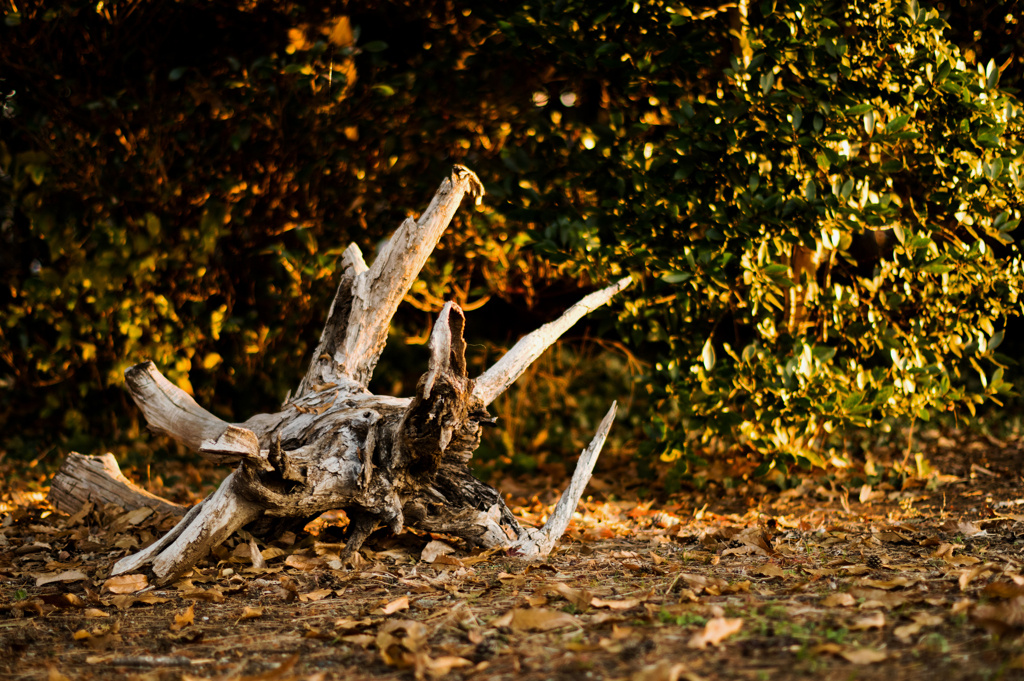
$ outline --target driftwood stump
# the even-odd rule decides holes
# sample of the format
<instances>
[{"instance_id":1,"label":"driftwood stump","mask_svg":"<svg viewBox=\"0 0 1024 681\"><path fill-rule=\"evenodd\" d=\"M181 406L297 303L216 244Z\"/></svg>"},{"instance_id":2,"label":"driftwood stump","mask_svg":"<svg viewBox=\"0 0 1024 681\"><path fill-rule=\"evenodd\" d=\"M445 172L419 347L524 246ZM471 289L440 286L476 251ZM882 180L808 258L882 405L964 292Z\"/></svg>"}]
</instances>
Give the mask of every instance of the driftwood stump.
<instances>
[{"instance_id":1,"label":"driftwood stump","mask_svg":"<svg viewBox=\"0 0 1024 681\"><path fill-rule=\"evenodd\" d=\"M586 297L554 321L525 336L503 357L475 381L467 376L463 335L465 319L459 306L449 301L441 310L429 340L429 364L410 399L373 395L366 389L386 341L391 319L467 192L478 198L484 189L474 173L457 165L420 218L405 220L369 268L354 243L342 254L343 273L318 345L305 375L278 413L256 415L244 423L229 424L211 414L165 378L151 361L127 369L125 384L153 430L170 436L215 463L236 466L213 494L189 510L176 527L152 545L115 563L113 575L147 570L157 583L166 583L195 564L234 531L257 520L267 528L284 519L310 520L326 510L343 509L350 519L343 560L349 559L379 523L398 533L406 525L427 531L448 533L486 547L502 547L526 557L547 555L565 530L586 485L614 417L615 403L605 416L549 521L541 528L521 527L495 489L472 477L467 464L480 441L480 427L494 422L486 409L538 356L583 315L603 304L630 283L629 277Z\"/></svg>"}]
</instances>

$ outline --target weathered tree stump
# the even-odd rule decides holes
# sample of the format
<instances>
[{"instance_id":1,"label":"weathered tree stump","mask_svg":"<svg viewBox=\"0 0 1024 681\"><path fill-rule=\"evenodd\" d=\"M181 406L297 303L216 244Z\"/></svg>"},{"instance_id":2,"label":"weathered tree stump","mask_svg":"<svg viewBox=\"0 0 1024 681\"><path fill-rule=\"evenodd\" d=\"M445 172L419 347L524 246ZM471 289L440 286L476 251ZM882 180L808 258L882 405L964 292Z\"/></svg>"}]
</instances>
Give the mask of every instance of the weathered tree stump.
<instances>
[{"instance_id":1,"label":"weathered tree stump","mask_svg":"<svg viewBox=\"0 0 1024 681\"><path fill-rule=\"evenodd\" d=\"M242 424L229 424L211 414L166 379L150 361L127 369L125 384L153 430L168 435L213 462L236 466L213 494L189 510L177 526L151 546L114 564L113 575L148 569L156 583L166 583L195 564L234 531L252 522L312 518L327 510L343 509L350 518L343 560L350 558L379 523L398 533L406 525L427 531L448 533L486 547L502 547L525 557L546 556L564 531L586 485L614 417L615 404L608 410L549 521L541 528L522 528L495 489L472 477L467 464L480 441L480 427L494 421L486 409L552 343L586 313L603 304L631 282L628 277L579 301L559 318L526 336L475 381L467 376L462 310L452 301L443 306L429 340L429 363L411 398L372 395L366 388L386 340L391 319L467 192L478 198L484 189L473 172L457 165L419 220L406 219L369 268L354 243L342 254L343 273L318 345L306 373L280 413L256 415Z\"/></svg>"},{"instance_id":2,"label":"weathered tree stump","mask_svg":"<svg viewBox=\"0 0 1024 681\"><path fill-rule=\"evenodd\" d=\"M93 503L99 507L113 503L128 511L148 506L159 512L180 516L186 514L187 508L144 490L125 478L112 454L89 456L71 452L51 482L47 499L53 507L65 513L74 514L87 503Z\"/></svg>"}]
</instances>

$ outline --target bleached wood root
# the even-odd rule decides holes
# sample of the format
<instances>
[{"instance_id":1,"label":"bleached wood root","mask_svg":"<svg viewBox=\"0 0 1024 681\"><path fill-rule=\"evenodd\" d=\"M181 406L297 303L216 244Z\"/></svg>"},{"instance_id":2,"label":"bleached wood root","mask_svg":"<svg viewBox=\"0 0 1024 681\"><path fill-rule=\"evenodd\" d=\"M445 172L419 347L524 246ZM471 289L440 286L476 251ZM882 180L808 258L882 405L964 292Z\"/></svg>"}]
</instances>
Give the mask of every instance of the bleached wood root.
<instances>
[{"instance_id":1,"label":"bleached wood root","mask_svg":"<svg viewBox=\"0 0 1024 681\"><path fill-rule=\"evenodd\" d=\"M203 441L217 438L227 428L228 424L199 406L192 397L165 378L151 361L131 367L125 371L126 387L145 417L149 427L154 432L167 435L194 451L198 451ZM206 457L214 463L234 463L230 460L223 460L217 457Z\"/></svg>"},{"instance_id":2,"label":"bleached wood root","mask_svg":"<svg viewBox=\"0 0 1024 681\"><path fill-rule=\"evenodd\" d=\"M196 506L161 540L137 554L122 559L115 564L111 574L116 575L137 570L148 563L159 583L164 583L186 570L234 532L260 516L263 511L258 504L251 502L239 493L239 486L235 474L231 474L223 480L215 493Z\"/></svg>"},{"instance_id":3,"label":"bleached wood root","mask_svg":"<svg viewBox=\"0 0 1024 681\"><path fill-rule=\"evenodd\" d=\"M521 538L512 544L512 548L529 557L540 557L548 555L568 526L585 489L592 475L594 467L612 425L618 404L614 402L601 422L593 439L581 455L569 485L562 494L547 522L539 529L527 528Z\"/></svg>"},{"instance_id":4,"label":"bleached wood root","mask_svg":"<svg viewBox=\"0 0 1024 681\"><path fill-rule=\"evenodd\" d=\"M475 381L474 393L486 406L511 386L521 374L549 347L581 318L595 309L607 303L611 298L629 285L632 281L631 277L625 277L613 285L590 294L571 307L558 319L542 326L524 337L497 362Z\"/></svg>"},{"instance_id":5,"label":"bleached wood root","mask_svg":"<svg viewBox=\"0 0 1024 681\"><path fill-rule=\"evenodd\" d=\"M69 454L52 480L47 498L51 505L58 510L70 514L76 513L86 504L91 502L99 507L112 503L128 511L148 507L162 513L185 515L186 508L148 492L125 478L112 454L90 456L73 452Z\"/></svg>"},{"instance_id":6,"label":"bleached wood root","mask_svg":"<svg viewBox=\"0 0 1024 681\"><path fill-rule=\"evenodd\" d=\"M485 406L504 390L553 342L585 314L604 303L630 283L629 277L584 298L555 321L528 335L475 382L466 371L463 311L453 302L445 303L428 341L429 363L410 399L372 395L366 388L385 342L390 319L466 193L478 194L483 190L473 172L457 166L419 220L406 219L370 268L354 245L343 253L341 280L309 368L294 394L277 413L257 415L240 424L229 424L209 413L163 377L152 363L137 365L126 372L127 387L154 430L165 433L214 462L238 466L212 495L190 511L172 531L147 549L116 562L115 575L148 568L157 584L166 583L193 565L233 531L253 521L266 529L293 519L299 523L326 510L344 509L352 521L344 555L350 558L373 529L382 524L397 533L406 525L428 531L449 533L486 547L504 547L528 558L547 555L563 533L582 494L614 418L615 404L605 417L549 521L540 529L522 528L495 489L472 477L468 464L480 441L481 428L494 422Z\"/></svg>"},{"instance_id":7,"label":"bleached wood root","mask_svg":"<svg viewBox=\"0 0 1024 681\"><path fill-rule=\"evenodd\" d=\"M202 511L206 499L191 508L176 526L154 543L134 554L126 557L118 561L112 570L113 575L135 571L149 564L179 537L196 519ZM211 544L210 548L216 545Z\"/></svg>"}]
</instances>

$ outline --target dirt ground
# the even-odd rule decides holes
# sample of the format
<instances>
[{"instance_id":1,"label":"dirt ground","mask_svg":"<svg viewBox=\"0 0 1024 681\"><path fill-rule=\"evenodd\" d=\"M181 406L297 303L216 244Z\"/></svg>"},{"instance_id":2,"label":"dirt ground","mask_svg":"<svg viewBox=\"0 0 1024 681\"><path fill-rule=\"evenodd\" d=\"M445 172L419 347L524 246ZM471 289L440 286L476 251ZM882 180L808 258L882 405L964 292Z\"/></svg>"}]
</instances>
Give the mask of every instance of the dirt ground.
<instances>
[{"instance_id":1,"label":"dirt ground","mask_svg":"<svg viewBox=\"0 0 1024 681\"><path fill-rule=\"evenodd\" d=\"M0 677L14 679L538 679L625 679L653 681L684 679L1024 679L1024 491L1021 478L1022 442L945 434L928 441L928 466L916 477L897 477L881 463L819 475L781 493L755 481L708 488L641 503L599 476L564 540L547 561L530 563L501 553L476 554L449 537L411 534L372 537L354 569L339 565L340 518L326 517L301 534L253 550L245 533L229 538L211 558L167 588L148 588L142 577L107 579L111 563L151 541L175 523L173 517L95 508L71 517L52 511L37 496L9 493L0 531ZM524 523L540 523L557 491L510 480L513 506Z\"/></svg>"}]
</instances>

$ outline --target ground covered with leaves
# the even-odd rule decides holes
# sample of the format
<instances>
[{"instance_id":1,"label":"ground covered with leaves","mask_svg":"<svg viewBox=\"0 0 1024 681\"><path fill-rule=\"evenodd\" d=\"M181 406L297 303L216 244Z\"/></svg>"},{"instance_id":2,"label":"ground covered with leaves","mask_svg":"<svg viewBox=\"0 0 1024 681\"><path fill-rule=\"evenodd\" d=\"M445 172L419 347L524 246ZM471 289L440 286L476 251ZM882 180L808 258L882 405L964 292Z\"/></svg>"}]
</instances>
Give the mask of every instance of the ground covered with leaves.
<instances>
[{"instance_id":1,"label":"ground covered with leaves","mask_svg":"<svg viewBox=\"0 0 1024 681\"><path fill-rule=\"evenodd\" d=\"M265 545L240 532L208 559L169 587L151 588L142 576L108 577L111 564L174 526L175 518L144 511L89 507L70 517L51 510L39 496L11 494L0 528L0 677L16 679L234 679L621 679L663 681L680 679L895 678L936 677L959 679L1024 677L1024 495L1020 470L1022 442L962 437L954 432L928 441L930 465L911 477L879 463L810 477L782 492L742 478L743 461L727 461L740 485L712 485L657 501L637 501L611 476L599 476L564 540L546 561L533 563L500 553L476 553L448 537L410 534L372 536L355 567L339 563L342 517L326 516L302 532ZM558 491L507 479L504 486L524 523L540 523Z\"/></svg>"}]
</instances>

